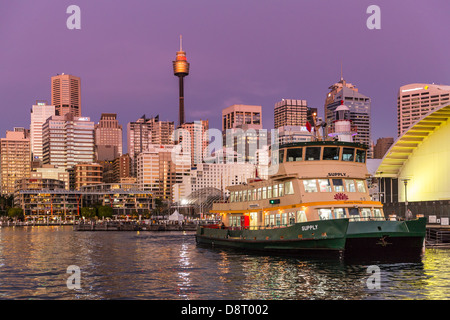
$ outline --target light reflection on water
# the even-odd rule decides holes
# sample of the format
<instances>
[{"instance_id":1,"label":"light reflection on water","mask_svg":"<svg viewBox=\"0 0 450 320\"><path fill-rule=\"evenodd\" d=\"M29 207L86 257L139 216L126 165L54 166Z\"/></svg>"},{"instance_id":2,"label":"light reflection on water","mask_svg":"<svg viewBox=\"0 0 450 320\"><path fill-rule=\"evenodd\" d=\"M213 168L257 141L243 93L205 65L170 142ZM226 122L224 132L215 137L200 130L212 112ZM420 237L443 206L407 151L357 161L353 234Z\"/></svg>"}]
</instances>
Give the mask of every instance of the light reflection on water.
<instances>
[{"instance_id":1,"label":"light reflection on water","mask_svg":"<svg viewBox=\"0 0 450 320\"><path fill-rule=\"evenodd\" d=\"M251 299L287 300L296 299L450 299L450 250L427 249L422 261L397 263L377 262L349 262L336 259L303 259L292 257L247 254L235 251L197 247L192 233L166 232L74 232L71 227L25 227L0 229L0 299L170 299L174 300ZM81 268L81 290L69 290L65 284L69 276L66 271L71 264ZM381 272L381 289L368 289L366 282L369 276L366 268L371 264L379 265Z\"/></svg>"}]
</instances>

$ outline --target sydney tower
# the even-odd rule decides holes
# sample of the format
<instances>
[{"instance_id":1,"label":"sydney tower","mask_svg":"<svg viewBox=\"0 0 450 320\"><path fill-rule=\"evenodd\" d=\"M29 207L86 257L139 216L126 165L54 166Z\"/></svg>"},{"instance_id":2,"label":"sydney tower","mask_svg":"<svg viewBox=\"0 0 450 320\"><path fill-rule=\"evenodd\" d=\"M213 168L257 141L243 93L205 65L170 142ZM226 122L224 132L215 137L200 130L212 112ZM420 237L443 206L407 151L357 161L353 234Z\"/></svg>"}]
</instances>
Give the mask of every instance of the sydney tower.
<instances>
[{"instance_id":1,"label":"sydney tower","mask_svg":"<svg viewBox=\"0 0 450 320\"><path fill-rule=\"evenodd\" d=\"M186 53L182 49L182 38L180 35L180 50L177 52L176 59L173 63L174 75L179 78L179 124L180 126L185 123L184 104L184 87L183 83L184 81L184 77L189 74L189 64L186 58Z\"/></svg>"}]
</instances>

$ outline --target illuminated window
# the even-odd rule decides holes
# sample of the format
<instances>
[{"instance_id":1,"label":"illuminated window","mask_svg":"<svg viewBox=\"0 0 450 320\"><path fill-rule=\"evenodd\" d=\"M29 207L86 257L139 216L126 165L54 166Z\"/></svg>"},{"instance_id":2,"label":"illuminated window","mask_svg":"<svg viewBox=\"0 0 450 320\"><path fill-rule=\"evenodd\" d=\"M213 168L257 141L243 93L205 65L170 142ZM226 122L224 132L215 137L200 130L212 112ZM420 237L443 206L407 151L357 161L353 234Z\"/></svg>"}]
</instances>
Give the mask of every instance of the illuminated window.
<instances>
[{"instance_id":1,"label":"illuminated window","mask_svg":"<svg viewBox=\"0 0 450 320\"><path fill-rule=\"evenodd\" d=\"M319 209L318 212L320 220L327 220L332 219L331 209Z\"/></svg>"},{"instance_id":2,"label":"illuminated window","mask_svg":"<svg viewBox=\"0 0 450 320\"><path fill-rule=\"evenodd\" d=\"M364 192L366 192L365 188L365 184L363 180L356 180L356 183L358 192L366 193Z\"/></svg>"},{"instance_id":3,"label":"illuminated window","mask_svg":"<svg viewBox=\"0 0 450 320\"><path fill-rule=\"evenodd\" d=\"M297 223L304 222L308 221L307 220L305 211L299 210L301 211L297 211Z\"/></svg>"},{"instance_id":4,"label":"illuminated window","mask_svg":"<svg viewBox=\"0 0 450 320\"><path fill-rule=\"evenodd\" d=\"M355 184L353 180L354 179L345 179L345 183L347 192L356 192Z\"/></svg>"},{"instance_id":5,"label":"illuminated window","mask_svg":"<svg viewBox=\"0 0 450 320\"><path fill-rule=\"evenodd\" d=\"M345 209L343 208L335 208L334 211L334 215L336 219L346 218Z\"/></svg>"},{"instance_id":6,"label":"illuminated window","mask_svg":"<svg viewBox=\"0 0 450 320\"><path fill-rule=\"evenodd\" d=\"M333 184L334 188L334 191L337 192L343 192L344 190L343 183L342 179L332 179Z\"/></svg>"},{"instance_id":7,"label":"illuminated window","mask_svg":"<svg viewBox=\"0 0 450 320\"><path fill-rule=\"evenodd\" d=\"M319 182L319 186L320 192L331 192L332 190L331 184L329 179L319 179L318 182Z\"/></svg>"},{"instance_id":8,"label":"illuminated window","mask_svg":"<svg viewBox=\"0 0 450 320\"><path fill-rule=\"evenodd\" d=\"M305 188L305 192L317 192L317 188L316 181L315 179L309 179L307 180L303 180L304 188Z\"/></svg>"}]
</instances>

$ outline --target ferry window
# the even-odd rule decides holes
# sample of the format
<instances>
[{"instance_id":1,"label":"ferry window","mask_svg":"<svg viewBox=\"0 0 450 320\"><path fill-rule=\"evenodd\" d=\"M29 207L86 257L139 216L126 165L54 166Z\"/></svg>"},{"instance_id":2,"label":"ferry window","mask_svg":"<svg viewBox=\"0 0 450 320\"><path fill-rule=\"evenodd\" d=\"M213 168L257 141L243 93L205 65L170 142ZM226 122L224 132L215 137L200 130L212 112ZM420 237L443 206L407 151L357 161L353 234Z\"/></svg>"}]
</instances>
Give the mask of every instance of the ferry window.
<instances>
[{"instance_id":1,"label":"ferry window","mask_svg":"<svg viewBox=\"0 0 450 320\"><path fill-rule=\"evenodd\" d=\"M357 149L356 152L356 162L366 163L365 162L366 154L365 150Z\"/></svg>"},{"instance_id":2,"label":"ferry window","mask_svg":"<svg viewBox=\"0 0 450 320\"><path fill-rule=\"evenodd\" d=\"M281 215L280 214L276 214L276 226L280 226L281 222Z\"/></svg>"},{"instance_id":3,"label":"ferry window","mask_svg":"<svg viewBox=\"0 0 450 320\"><path fill-rule=\"evenodd\" d=\"M323 156L323 160L339 160L339 148L333 147L324 147Z\"/></svg>"},{"instance_id":4,"label":"ferry window","mask_svg":"<svg viewBox=\"0 0 450 320\"><path fill-rule=\"evenodd\" d=\"M242 191L239 191L238 202L241 202L242 200Z\"/></svg>"},{"instance_id":5,"label":"ferry window","mask_svg":"<svg viewBox=\"0 0 450 320\"><path fill-rule=\"evenodd\" d=\"M275 215L273 214L271 215L270 216L270 226L274 226L275 224Z\"/></svg>"},{"instance_id":6,"label":"ferry window","mask_svg":"<svg viewBox=\"0 0 450 320\"><path fill-rule=\"evenodd\" d=\"M289 224L287 222L287 213L283 213L281 217L282 219L281 223L283 224L281 225L285 225Z\"/></svg>"},{"instance_id":7,"label":"ferry window","mask_svg":"<svg viewBox=\"0 0 450 320\"><path fill-rule=\"evenodd\" d=\"M354 179L345 179L345 183L347 192L356 192L355 185L355 184L353 180Z\"/></svg>"},{"instance_id":8,"label":"ferry window","mask_svg":"<svg viewBox=\"0 0 450 320\"><path fill-rule=\"evenodd\" d=\"M235 192L231 192L230 197L230 202L234 202L235 198Z\"/></svg>"},{"instance_id":9,"label":"ferry window","mask_svg":"<svg viewBox=\"0 0 450 320\"><path fill-rule=\"evenodd\" d=\"M256 198L257 190L255 189L253 189L252 194L252 200L256 200Z\"/></svg>"},{"instance_id":10,"label":"ferry window","mask_svg":"<svg viewBox=\"0 0 450 320\"><path fill-rule=\"evenodd\" d=\"M274 185L273 188L273 197L276 198L278 197L278 185Z\"/></svg>"},{"instance_id":11,"label":"ferry window","mask_svg":"<svg viewBox=\"0 0 450 320\"><path fill-rule=\"evenodd\" d=\"M359 211L358 208L350 208L349 210L350 220L353 221L360 221Z\"/></svg>"},{"instance_id":12,"label":"ferry window","mask_svg":"<svg viewBox=\"0 0 450 320\"><path fill-rule=\"evenodd\" d=\"M332 179L333 184L334 188L334 191L337 192L343 192L344 190L343 183L342 179Z\"/></svg>"},{"instance_id":13,"label":"ferry window","mask_svg":"<svg viewBox=\"0 0 450 320\"><path fill-rule=\"evenodd\" d=\"M345 209L343 208L335 208L334 211L334 215L336 219L346 218Z\"/></svg>"},{"instance_id":14,"label":"ferry window","mask_svg":"<svg viewBox=\"0 0 450 320\"><path fill-rule=\"evenodd\" d=\"M284 157L285 149L281 149L279 152L279 163L283 163L284 159Z\"/></svg>"},{"instance_id":15,"label":"ferry window","mask_svg":"<svg viewBox=\"0 0 450 320\"><path fill-rule=\"evenodd\" d=\"M366 192L365 188L365 184L363 180L356 180L356 183L358 192L366 193L364 192Z\"/></svg>"},{"instance_id":16,"label":"ferry window","mask_svg":"<svg viewBox=\"0 0 450 320\"><path fill-rule=\"evenodd\" d=\"M257 191L257 200L261 200L261 188L258 188Z\"/></svg>"},{"instance_id":17,"label":"ferry window","mask_svg":"<svg viewBox=\"0 0 450 320\"><path fill-rule=\"evenodd\" d=\"M270 216L269 215L265 215L265 223L266 227L268 227L270 223Z\"/></svg>"},{"instance_id":18,"label":"ferry window","mask_svg":"<svg viewBox=\"0 0 450 320\"><path fill-rule=\"evenodd\" d=\"M303 148L290 148L292 149L287 149L287 153L286 160L287 162L298 161L302 161L303 155Z\"/></svg>"},{"instance_id":19,"label":"ferry window","mask_svg":"<svg viewBox=\"0 0 450 320\"><path fill-rule=\"evenodd\" d=\"M280 184L278 185L278 189L279 197L285 196L284 195L284 184Z\"/></svg>"},{"instance_id":20,"label":"ferry window","mask_svg":"<svg viewBox=\"0 0 450 320\"><path fill-rule=\"evenodd\" d=\"M342 161L354 161L354 148L343 148L342 159Z\"/></svg>"},{"instance_id":21,"label":"ferry window","mask_svg":"<svg viewBox=\"0 0 450 320\"><path fill-rule=\"evenodd\" d=\"M320 192L330 192L332 191L331 184L329 179L319 179L318 182L319 182L319 186Z\"/></svg>"},{"instance_id":22,"label":"ferry window","mask_svg":"<svg viewBox=\"0 0 450 320\"><path fill-rule=\"evenodd\" d=\"M247 190L244 190L243 193L243 201L247 201Z\"/></svg>"},{"instance_id":23,"label":"ferry window","mask_svg":"<svg viewBox=\"0 0 450 320\"><path fill-rule=\"evenodd\" d=\"M305 192L317 192L317 187L315 178L310 180L303 180L304 188L305 188Z\"/></svg>"},{"instance_id":24,"label":"ferry window","mask_svg":"<svg viewBox=\"0 0 450 320\"><path fill-rule=\"evenodd\" d=\"M361 208L361 215L365 220L369 220L371 215L371 211L370 208Z\"/></svg>"},{"instance_id":25,"label":"ferry window","mask_svg":"<svg viewBox=\"0 0 450 320\"><path fill-rule=\"evenodd\" d=\"M267 187L263 187L262 190L262 199L266 199L267 197Z\"/></svg>"},{"instance_id":26,"label":"ferry window","mask_svg":"<svg viewBox=\"0 0 450 320\"><path fill-rule=\"evenodd\" d=\"M284 183L285 187L285 194L287 195L294 194L293 186L293 182L292 181L288 181Z\"/></svg>"},{"instance_id":27,"label":"ferry window","mask_svg":"<svg viewBox=\"0 0 450 320\"><path fill-rule=\"evenodd\" d=\"M382 215L381 209L379 209L375 208L373 211L374 217L378 219L379 221L380 217L382 219L383 217L383 213Z\"/></svg>"},{"instance_id":28,"label":"ferry window","mask_svg":"<svg viewBox=\"0 0 450 320\"><path fill-rule=\"evenodd\" d=\"M305 158L305 160L320 160L320 147L306 147Z\"/></svg>"},{"instance_id":29,"label":"ferry window","mask_svg":"<svg viewBox=\"0 0 450 320\"><path fill-rule=\"evenodd\" d=\"M332 219L331 209L319 209L318 211L320 220L325 220Z\"/></svg>"},{"instance_id":30,"label":"ferry window","mask_svg":"<svg viewBox=\"0 0 450 320\"><path fill-rule=\"evenodd\" d=\"M297 211L297 223L304 222L308 221L307 220L305 211Z\"/></svg>"},{"instance_id":31,"label":"ferry window","mask_svg":"<svg viewBox=\"0 0 450 320\"><path fill-rule=\"evenodd\" d=\"M268 186L267 189L267 198L272 198L272 186Z\"/></svg>"},{"instance_id":32,"label":"ferry window","mask_svg":"<svg viewBox=\"0 0 450 320\"><path fill-rule=\"evenodd\" d=\"M294 224L295 222L295 212L289 212L289 224Z\"/></svg>"}]
</instances>

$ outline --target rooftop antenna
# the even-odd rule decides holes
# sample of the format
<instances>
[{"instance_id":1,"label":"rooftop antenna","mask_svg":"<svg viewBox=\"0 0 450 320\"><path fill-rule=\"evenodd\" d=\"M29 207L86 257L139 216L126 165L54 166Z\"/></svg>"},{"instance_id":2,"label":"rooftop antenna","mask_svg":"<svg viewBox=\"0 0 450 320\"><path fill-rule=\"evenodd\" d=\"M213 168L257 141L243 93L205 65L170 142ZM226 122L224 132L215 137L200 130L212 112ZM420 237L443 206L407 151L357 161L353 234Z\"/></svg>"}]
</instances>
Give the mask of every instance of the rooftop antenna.
<instances>
[{"instance_id":1,"label":"rooftop antenna","mask_svg":"<svg viewBox=\"0 0 450 320\"><path fill-rule=\"evenodd\" d=\"M342 82L343 78L343 72L342 63L342 59L341 61L341 74L340 79Z\"/></svg>"},{"instance_id":2,"label":"rooftop antenna","mask_svg":"<svg viewBox=\"0 0 450 320\"><path fill-rule=\"evenodd\" d=\"M182 51L182 35L180 35L180 51Z\"/></svg>"}]
</instances>

